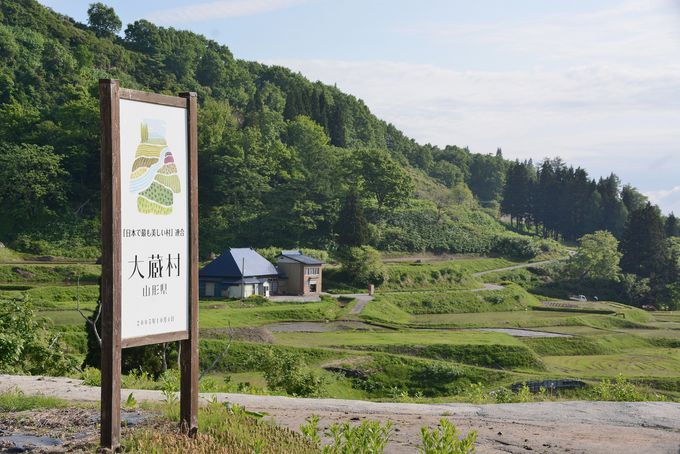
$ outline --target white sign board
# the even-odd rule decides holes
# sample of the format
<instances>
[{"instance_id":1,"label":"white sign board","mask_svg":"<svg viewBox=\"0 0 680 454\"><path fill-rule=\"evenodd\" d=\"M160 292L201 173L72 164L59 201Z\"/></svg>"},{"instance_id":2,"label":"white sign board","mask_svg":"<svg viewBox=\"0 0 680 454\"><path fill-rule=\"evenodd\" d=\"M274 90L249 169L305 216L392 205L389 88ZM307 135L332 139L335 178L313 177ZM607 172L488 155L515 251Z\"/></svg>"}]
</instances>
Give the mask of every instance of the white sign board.
<instances>
[{"instance_id":1,"label":"white sign board","mask_svg":"<svg viewBox=\"0 0 680 454\"><path fill-rule=\"evenodd\" d=\"M189 237L189 197L187 119L187 109L122 99L120 103L120 135L121 279L121 340L146 336L185 331L189 330L189 276L190 272Z\"/></svg>"}]
</instances>

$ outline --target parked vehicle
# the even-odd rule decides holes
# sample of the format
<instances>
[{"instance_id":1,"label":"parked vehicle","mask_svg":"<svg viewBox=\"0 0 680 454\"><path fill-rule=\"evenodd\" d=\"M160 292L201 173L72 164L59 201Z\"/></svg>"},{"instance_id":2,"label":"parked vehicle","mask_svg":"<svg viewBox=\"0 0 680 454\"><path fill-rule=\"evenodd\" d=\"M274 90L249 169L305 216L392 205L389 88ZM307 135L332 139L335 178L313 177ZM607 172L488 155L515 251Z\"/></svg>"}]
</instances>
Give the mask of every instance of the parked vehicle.
<instances>
[{"instance_id":1,"label":"parked vehicle","mask_svg":"<svg viewBox=\"0 0 680 454\"><path fill-rule=\"evenodd\" d=\"M569 297L570 300L582 302L587 302L588 300L585 295L574 295Z\"/></svg>"}]
</instances>

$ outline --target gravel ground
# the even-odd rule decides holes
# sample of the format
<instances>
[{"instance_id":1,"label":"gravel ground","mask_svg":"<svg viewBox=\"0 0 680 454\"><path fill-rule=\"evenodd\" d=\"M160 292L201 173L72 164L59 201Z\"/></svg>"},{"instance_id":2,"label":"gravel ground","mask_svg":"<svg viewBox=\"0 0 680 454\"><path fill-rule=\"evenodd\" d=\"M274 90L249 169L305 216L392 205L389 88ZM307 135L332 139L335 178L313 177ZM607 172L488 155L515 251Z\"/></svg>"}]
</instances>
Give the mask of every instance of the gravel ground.
<instances>
[{"instance_id":1,"label":"gravel ground","mask_svg":"<svg viewBox=\"0 0 680 454\"><path fill-rule=\"evenodd\" d=\"M240 404L251 410L265 412L278 423L296 429L311 414L320 415L322 428L336 421L359 421L365 419L393 421L395 430L388 453L415 453L421 425L435 426L442 416L452 421L463 431L476 430L478 434L477 453L608 453L625 454L680 453L680 404L652 402L631 403L609 402L552 402L517 404L491 404L487 405L382 403L333 399L312 399L232 394L216 394L218 399ZM80 401L99 401L99 388L83 386L79 380L63 378L15 376L0 375L0 391L17 388L28 394L42 394ZM161 401L163 396L157 391L135 390L121 390L123 400L133 391L137 400ZM211 398L213 393L201 397Z\"/></svg>"}]
</instances>

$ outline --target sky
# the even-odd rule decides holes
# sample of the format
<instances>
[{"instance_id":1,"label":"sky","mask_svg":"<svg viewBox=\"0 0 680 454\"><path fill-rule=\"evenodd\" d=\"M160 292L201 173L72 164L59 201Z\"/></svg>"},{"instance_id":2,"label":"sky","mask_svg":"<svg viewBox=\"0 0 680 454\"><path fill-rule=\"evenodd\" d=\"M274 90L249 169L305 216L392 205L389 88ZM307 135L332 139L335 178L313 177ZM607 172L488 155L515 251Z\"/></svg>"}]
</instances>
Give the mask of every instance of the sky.
<instances>
[{"instance_id":1,"label":"sky","mask_svg":"<svg viewBox=\"0 0 680 454\"><path fill-rule=\"evenodd\" d=\"M159 25L192 30L228 46L237 58L287 66L313 81L320 80L363 99L374 114L396 126L421 143L466 146L476 153L493 153L500 146L506 158L531 159L559 156L571 165L585 167L594 178L614 173L646 194L666 212L680 213L680 0L405 0L215 0L206 2L183 0L107 0L126 24L143 17ZM85 23L88 1L64 0L40 0L44 4Z\"/></svg>"}]
</instances>

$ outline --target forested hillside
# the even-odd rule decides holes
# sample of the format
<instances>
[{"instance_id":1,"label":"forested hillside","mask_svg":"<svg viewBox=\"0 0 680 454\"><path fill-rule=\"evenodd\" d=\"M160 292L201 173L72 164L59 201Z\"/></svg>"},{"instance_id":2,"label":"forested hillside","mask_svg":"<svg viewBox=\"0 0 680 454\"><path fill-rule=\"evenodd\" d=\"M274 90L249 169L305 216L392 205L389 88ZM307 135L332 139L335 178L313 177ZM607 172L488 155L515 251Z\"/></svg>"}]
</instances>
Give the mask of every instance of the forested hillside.
<instances>
[{"instance_id":1,"label":"forested hillside","mask_svg":"<svg viewBox=\"0 0 680 454\"><path fill-rule=\"evenodd\" d=\"M475 154L464 148L420 145L389 124L375 117L361 100L320 82L313 83L285 68L238 60L227 47L191 32L159 27L143 19L123 26L113 11L98 3L89 9L89 24L80 24L31 0L2 0L0 8L0 241L33 253L97 256L99 240L99 120L97 79L116 78L126 87L175 94L182 91L197 91L199 99L199 156L201 245L203 256L231 245L334 247L342 219L338 216L346 200L356 195L368 218L368 243L385 250L419 251L423 250L483 253L510 250L526 256L541 245L510 232L497 220L502 212L512 216L517 230L536 232L546 237L573 239L602 227L620 236L629 211L644 204L644 197L628 186L623 192L616 176L595 183L583 169L568 168L560 160L549 160L539 165L506 161L499 150L494 154Z\"/></svg>"}]
</instances>

